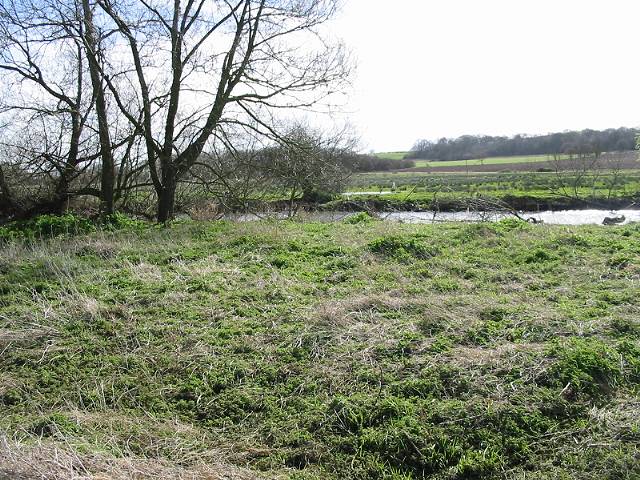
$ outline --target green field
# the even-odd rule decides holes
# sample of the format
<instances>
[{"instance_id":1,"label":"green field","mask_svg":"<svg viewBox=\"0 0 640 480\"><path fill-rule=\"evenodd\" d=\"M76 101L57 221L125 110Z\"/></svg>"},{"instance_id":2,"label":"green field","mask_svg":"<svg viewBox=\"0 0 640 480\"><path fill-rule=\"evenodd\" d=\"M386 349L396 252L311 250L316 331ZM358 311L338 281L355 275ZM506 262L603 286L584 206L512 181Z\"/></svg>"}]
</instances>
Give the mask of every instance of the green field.
<instances>
[{"instance_id":1,"label":"green field","mask_svg":"<svg viewBox=\"0 0 640 480\"><path fill-rule=\"evenodd\" d=\"M382 199L388 203L387 209L406 209L417 202L425 204L422 208L429 210L434 201L449 203L458 201L463 202L471 198L482 197L507 202L516 209L581 208L592 206L602 208L625 207L638 199L640 191L640 170L625 170L623 174L608 172L595 172L584 176L569 172L560 175L554 172L448 173L408 172L384 172L364 174L353 177L348 190L352 192L370 192L365 195L353 195L347 197L364 201Z\"/></svg>"},{"instance_id":2,"label":"green field","mask_svg":"<svg viewBox=\"0 0 640 480\"><path fill-rule=\"evenodd\" d=\"M226 222L178 223L166 228L133 224L123 230L2 245L0 259L0 474L12 478L167 478L392 479L640 479L640 388L640 301L636 284L640 274L640 229L637 224L619 227L550 227L511 221L489 224L406 225L381 222L360 215L346 223L259 222L234 224Z\"/></svg>"},{"instance_id":3,"label":"green field","mask_svg":"<svg viewBox=\"0 0 640 480\"><path fill-rule=\"evenodd\" d=\"M359 174L351 178L347 192L367 192L366 195L348 195L348 200L355 199L374 203L376 208L388 210L445 208L450 209L463 208L469 200L479 197L500 201L516 209L611 208L625 208L640 201L640 174L636 152L609 152L598 158L572 159L565 155L559 158L559 169L539 169L534 166L542 162L553 161L553 157L544 155L511 157L495 157L482 160L429 162L425 160L418 160L416 166L424 170L410 171L405 170ZM493 171L476 167L494 164L506 167L503 171ZM457 167L453 172L430 171L426 167Z\"/></svg>"},{"instance_id":4,"label":"green field","mask_svg":"<svg viewBox=\"0 0 640 480\"><path fill-rule=\"evenodd\" d=\"M463 166L490 165L499 165L523 163L530 163L551 161L555 158L550 155L530 155L528 156L489 157L484 159L461 160L449 161L441 161L415 160L416 167L440 167ZM410 152L384 152L382 153L376 153L377 157L395 160L402 159ZM560 155L558 159L566 159L569 155Z\"/></svg>"},{"instance_id":5,"label":"green field","mask_svg":"<svg viewBox=\"0 0 640 480\"><path fill-rule=\"evenodd\" d=\"M376 153L375 156L386 159L396 160L400 160L404 158L404 156L409 152L382 152L380 153Z\"/></svg>"},{"instance_id":6,"label":"green field","mask_svg":"<svg viewBox=\"0 0 640 480\"><path fill-rule=\"evenodd\" d=\"M490 157L483 159L460 160L452 161L438 161L416 160L416 167L447 167L456 166L460 167L484 165L503 165L525 163L531 163L553 161L555 157L548 155L533 155L529 156ZM556 157L560 160L569 158L568 155L564 155Z\"/></svg>"}]
</instances>

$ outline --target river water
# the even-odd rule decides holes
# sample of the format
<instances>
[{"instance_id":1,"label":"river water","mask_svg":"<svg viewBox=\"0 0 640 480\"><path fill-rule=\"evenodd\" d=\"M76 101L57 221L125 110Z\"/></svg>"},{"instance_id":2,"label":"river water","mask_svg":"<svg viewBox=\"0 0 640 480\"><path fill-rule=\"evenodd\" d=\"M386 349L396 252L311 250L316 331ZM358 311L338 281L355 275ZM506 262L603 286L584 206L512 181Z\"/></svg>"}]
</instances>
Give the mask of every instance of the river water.
<instances>
[{"instance_id":1,"label":"river water","mask_svg":"<svg viewBox=\"0 0 640 480\"><path fill-rule=\"evenodd\" d=\"M588 210L571 210L528 212L520 213L521 218L533 218L546 224L571 225L602 224L605 217L612 217L625 216L624 224L631 222L640 222L640 210L621 210L615 211L590 209ZM384 220L407 223L434 223L451 221L464 222L496 221L513 216L506 213L487 213L470 211L448 212L417 212L402 211L389 213L383 212L379 213L379 217ZM298 214L296 218L304 220L325 222L340 221L355 214L351 212L305 212ZM228 219L238 221L254 221L267 218L288 218L285 212L275 214L250 214L228 215Z\"/></svg>"},{"instance_id":2,"label":"river water","mask_svg":"<svg viewBox=\"0 0 640 480\"><path fill-rule=\"evenodd\" d=\"M589 209L591 210L574 210L526 212L519 215L523 218L532 218L547 224L571 225L602 224L605 217L618 217L622 215L625 219L624 223L640 221L640 210L622 210L613 212L606 210ZM512 215L506 214L484 214L480 212L442 212L435 215L435 221L496 221ZM388 219L411 223L429 223L434 221L433 212L396 212L388 214Z\"/></svg>"}]
</instances>

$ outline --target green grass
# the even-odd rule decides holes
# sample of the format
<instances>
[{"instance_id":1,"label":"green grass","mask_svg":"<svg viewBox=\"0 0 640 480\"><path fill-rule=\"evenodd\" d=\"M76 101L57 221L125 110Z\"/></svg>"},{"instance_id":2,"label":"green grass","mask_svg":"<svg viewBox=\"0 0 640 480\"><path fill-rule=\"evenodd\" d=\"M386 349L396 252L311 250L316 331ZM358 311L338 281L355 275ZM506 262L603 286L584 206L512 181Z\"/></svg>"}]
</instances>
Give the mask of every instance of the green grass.
<instances>
[{"instance_id":1,"label":"green grass","mask_svg":"<svg viewBox=\"0 0 640 480\"><path fill-rule=\"evenodd\" d=\"M503 165L525 163L532 163L553 161L554 157L550 155L531 155L527 156L490 157L483 159L460 160L450 161L440 161L416 160L416 167L451 167L453 166L460 167L484 165ZM568 155L557 156L559 160L568 159Z\"/></svg>"},{"instance_id":2,"label":"green grass","mask_svg":"<svg viewBox=\"0 0 640 480\"><path fill-rule=\"evenodd\" d=\"M450 161L442 161L416 160L416 167L424 167L431 166L435 167L466 166L489 165L498 165L524 163L544 162L554 160L554 157L550 155L528 155L526 156L490 157L483 159L460 160ZM381 158L396 160L403 159L409 152L386 152L376 153L375 155ZM560 155L558 159L566 159L569 155Z\"/></svg>"},{"instance_id":3,"label":"green grass","mask_svg":"<svg viewBox=\"0 0 640 480\"><path fill-rule=\"evenodd\" d=\"M404 158L404 156L409 152L379 152L381 153L377 153L374 155L380 158L395 160L400 160Z\"/></svg>"},{"instance_id":4,"label":"green grass","mask_svg":"<svg viewBox=\"0 0 640 480\"><path fill-rule=\"evenodd\" d=\"M336 479L435 479L500 478L633 479L639 477L640 307L637 285L640 274L640 228L636 225L606 228L535 226L515 221L486 224L411 225L383 223L362 215L348 222L332 224L287 222L226 223L177 223L168 228L128 229L1 245L0 254L0 437L6 437L0 456L0 469L38 467L65 475L148 472L135 478L205 478L212 470L245 478Z\"/></svg>"}]
</instances>

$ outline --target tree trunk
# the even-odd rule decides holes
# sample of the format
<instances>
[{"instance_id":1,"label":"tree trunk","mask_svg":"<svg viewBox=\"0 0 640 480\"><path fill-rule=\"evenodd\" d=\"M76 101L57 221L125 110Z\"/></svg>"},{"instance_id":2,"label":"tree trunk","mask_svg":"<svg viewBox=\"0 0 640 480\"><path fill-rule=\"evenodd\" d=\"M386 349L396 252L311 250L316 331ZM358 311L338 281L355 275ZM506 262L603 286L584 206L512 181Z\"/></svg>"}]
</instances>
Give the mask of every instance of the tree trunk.
<instances>
[{"instance_id":1,"label":"tree trunk","mask_svg":"<svg viewBox=\"0 0 640 480\"><path fill-rule=\"evenodd\" d=\"M112 157L110 162L105 162L103 158L101 177L101 213L104 215L112 215L114 212L114 163Z\"/></svg>"},{"instance_id":2,"label":"tree trunk","mask_svg":"<svg viewBox=\"0 0 640 480\"><path fill-rule=\"evenodd\" d=\"M161 191L159 195L158 202L158 209L157 218L159 223L166 223L172 219L174 215L175 193L175 185L173 188L169 187L164 187Z\"/></svg>"},{"instance_id":3,"label":"tree trunk","mask_svg":"<svg viewBox=\"0 0 640 480\"><path fill-rule=\"evenodd\" d=\"M175 195L177 184L177 180L174 173L173 177L165 176L165 180L161 189L157 192L158 196L158 202L157 219L159 223L166 223L174 218Z\"/></svg>"},{"instance_id":4,"label":"tree trunk","mask_svg":"<svg viewBox=\"0 0 640 480\"><path fill-rule=\"evenodd\" d=\"M5 179L3 170L0 164L0 221L3 217L6 218L10 218L18 213L17 210L16 200L13 195Z\"/></svg>"},{"instance_id":5,"label":"tree trunk","mask_svg":"<svg viewBox=\"0 0 640 480\"><path fill-rule=\"evenodd\" d=\"M91 80L96 104L96 108L102 165L101 166L101 215L110 215L114 213L114 194L115 170L112 147L110 138L104 89L102 82L101 71L97 56L97 41L92 11L88 0L82 0L85 30L84 34L85 48L87 55Z\"/></svg>"},{"instance_id":6,"label":"tree trunk","mask_svg":"<svg viewBox=\"0 0 640 480\"><path fill-rule=\"evenodd\" d=\"M0 202L2 202L2 205L9 205L13 204L13 197L5 179L3 170L0 164Z\"/></svg>"},{"instance_id":7,"label":"tree trunk","mask_svg":"<svg viewBox=\"0 0 640 480\"><path fill-rule=\"evenodd\" d=\"M53 197L42 202L36 207L42 210L36 214L61 214L65 212L67 206L68 206L71 195L69 191L71 180L76 170L71 165L67 164L61 173L57 183Z\"/></svg>"}]
</instances>

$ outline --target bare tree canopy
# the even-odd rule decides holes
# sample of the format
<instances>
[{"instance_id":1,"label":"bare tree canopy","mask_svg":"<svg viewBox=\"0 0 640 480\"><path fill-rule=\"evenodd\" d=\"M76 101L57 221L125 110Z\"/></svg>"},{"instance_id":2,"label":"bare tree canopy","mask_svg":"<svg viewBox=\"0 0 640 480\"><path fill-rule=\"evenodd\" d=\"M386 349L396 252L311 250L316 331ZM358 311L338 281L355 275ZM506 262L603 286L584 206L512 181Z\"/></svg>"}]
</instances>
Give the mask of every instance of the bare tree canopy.
<instances>
[{"instance_id":1,"label":"bare tree canopy","mask_svg":"<svg viewBox=\"0 0 640 480\"><path fill-rule=\"evenodd\" d=\"M280 1L268 0L216 1L195 0L163 2L96 0L107 17L105 28L114 28L126 43L128 52L115 58L105 66L104 75L110 90L121 111L144 137L150 179L158 195L158 219L163 222L173 216L176 185L195 164L210 140L225 142L226 129L239 127L274 134L271 118L274 109L290 109L311 107L326 98L347 78L348 66L342 45L325 42L317 29L335 13L336 2L326 0ZM132 86L136 89L136 101L126 105L121 94Z\"/></svg>"},{"instance_id":2,"label":"bare tree canopy","mask_svg":"<svg viewBox=\"0 0 640 480\"><path fill-rule=\"evenodd\" d=\"M51 185L41 196L53 199L57 211L70 196L89 193L101 198L102 210L109 214L133 187L151 188L157 198L157 219L162 222L173 217L177 185L191 174L203 152L234 149L232 142L242 131L249 136L283 137L276 120L295 111L316 109L330 104L347 83L351 65L343 45L323 34L324 24L336 13L337 0L8 0L0 6L0 68L4 73L2 83L11 93L12 102L2 102L0 115L9 116L16 127L4 133L1 142L12 149L11 158L19 158L23 173L34 174L34 185L42 185L42 174L47 175ZM6 174L2 178L2 196L12 190Z\"/></svg>"},{"instance_id":3,"label":"bare tree canopy","mask_svg":"<svg viewBox=\"0 0 640 480\"><path fill-rule=\"evenodd\" d=\"M77 187L80 177L89 171L97 151L86 126L94 108L94 98L86 92L85 63L77 13L72 6L56 2L42 2L38 0L16 1L10 0L0 5L0 68L5 86L12 94L3 103L1 111L12 114L13 134L10 141L4 141L12 147L11 157L14 164L21 164L26 171L50 179L47 184L34 185L30 192L35 209L59 211L72 190Z\"/></svg>"},{"instance_id":4,"label":"bare tree canopy","mask_svg":"<svg viewBox=\"0 0 640 480\"><path fill-rule=\"evenodd\" d=\"M262 168L268 170L275 185L288 199L288 215L295 213L295 201L299 198L304 202L312 202L320 200L328 200L330 196L342 191L351 173L350 159L356 140L348 129L343 129L336 132L328 132L312 128L302 123L296 123L288 128L275 146L262 150Z\"/></svg>"}]
</instances>

